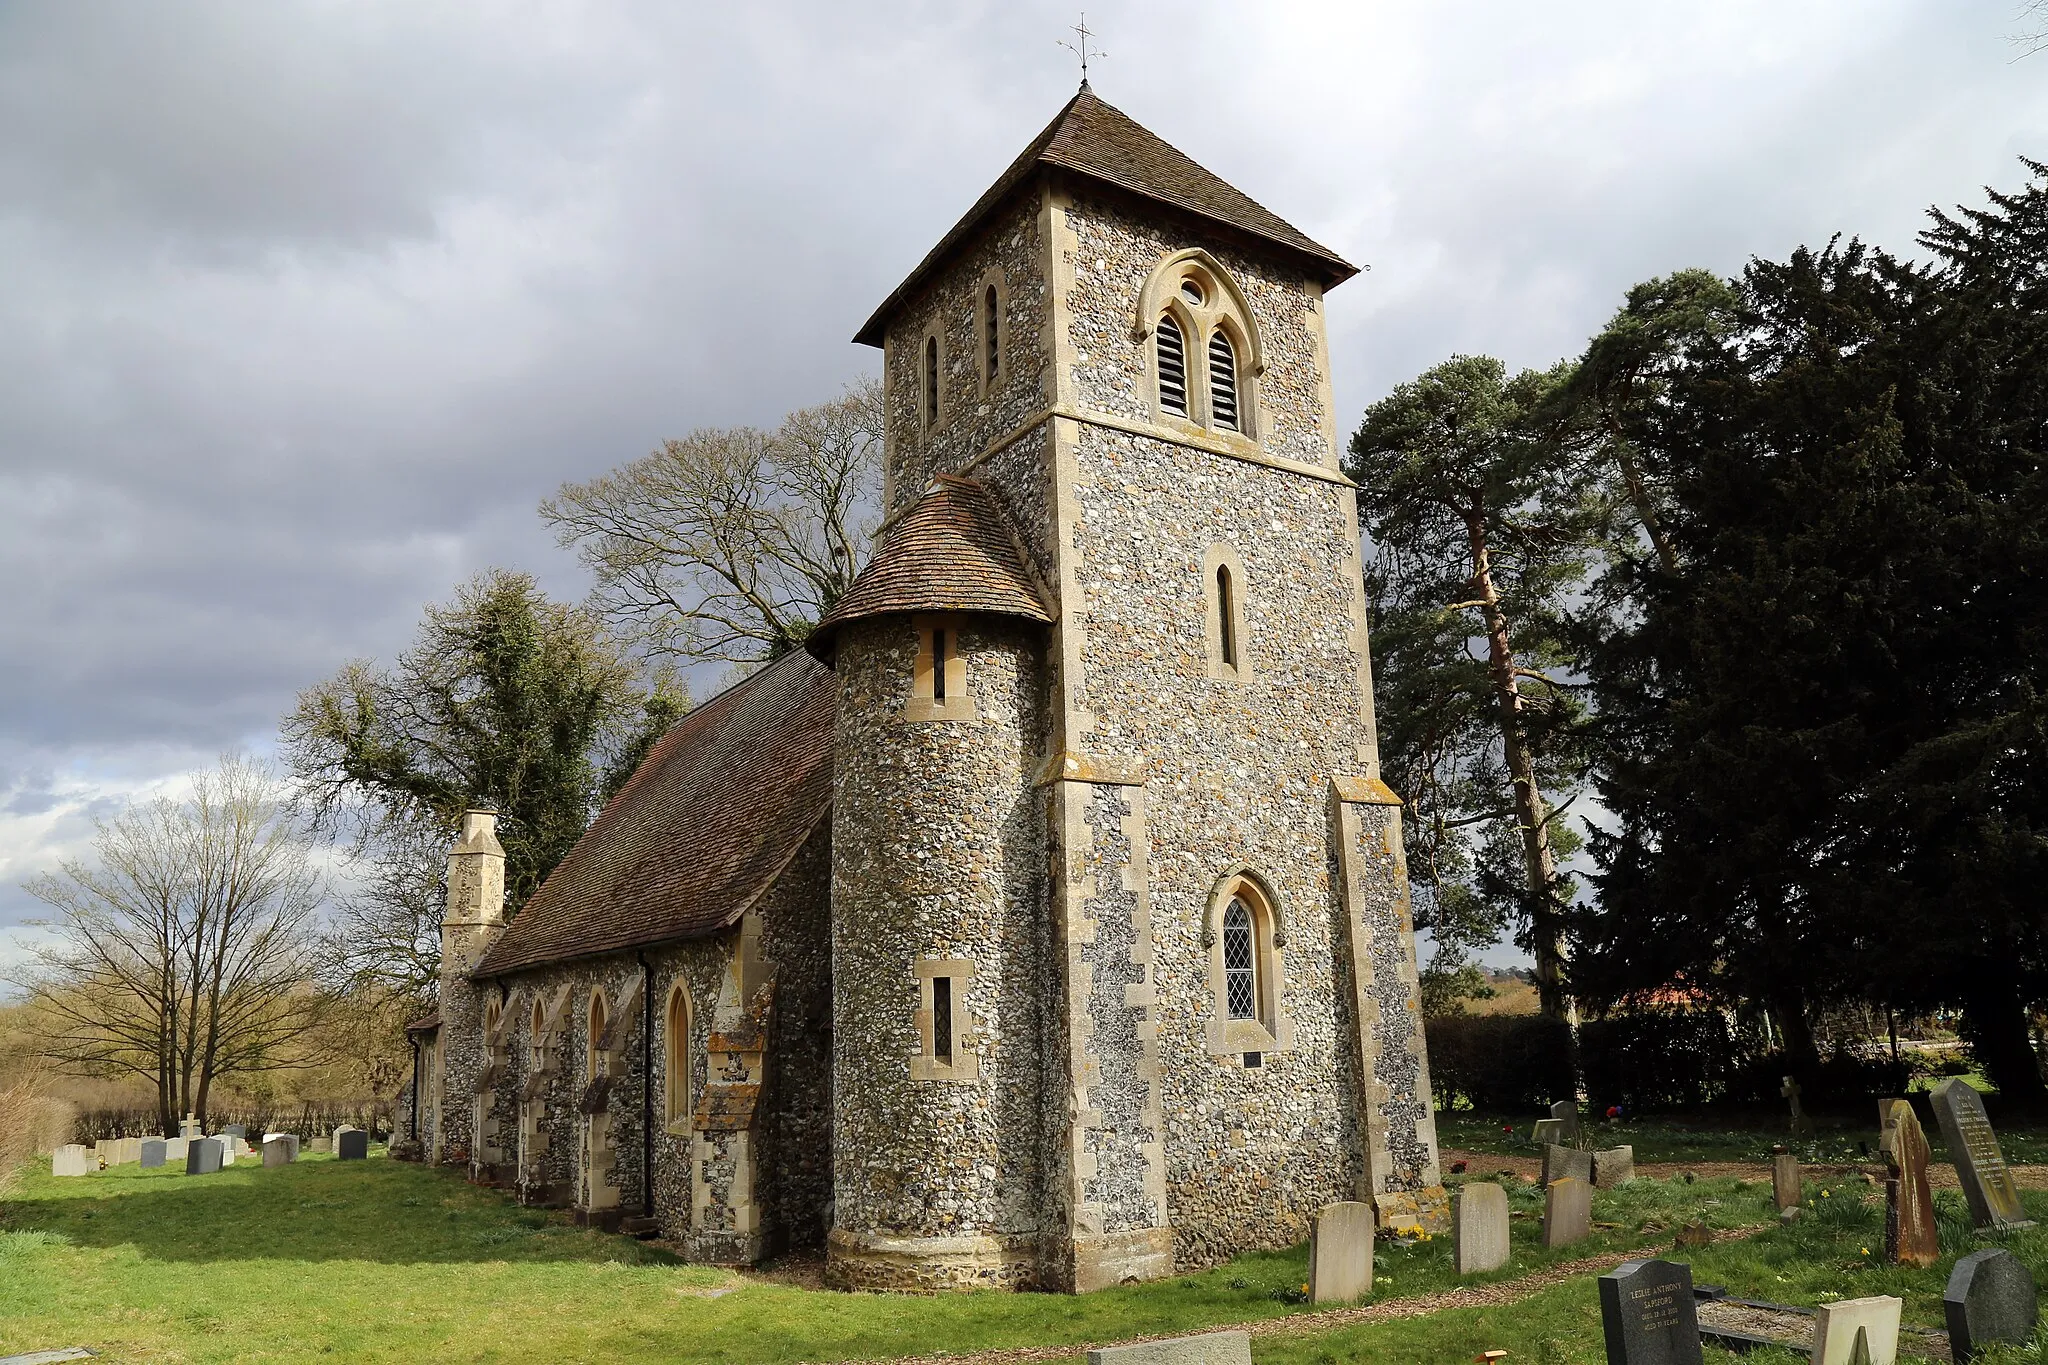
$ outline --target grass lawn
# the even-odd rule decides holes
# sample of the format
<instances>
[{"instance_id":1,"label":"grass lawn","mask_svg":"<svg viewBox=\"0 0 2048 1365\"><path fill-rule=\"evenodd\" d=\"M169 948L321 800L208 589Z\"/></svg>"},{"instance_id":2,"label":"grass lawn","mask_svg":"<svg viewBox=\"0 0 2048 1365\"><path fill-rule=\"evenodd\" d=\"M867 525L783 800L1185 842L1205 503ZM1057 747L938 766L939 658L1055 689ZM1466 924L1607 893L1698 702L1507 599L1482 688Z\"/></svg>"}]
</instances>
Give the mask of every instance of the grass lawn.
<instances>
[{"instance_id":1,"label":"grass lawn","mask_svg":"<svg viewBox=\"0 0 2048 1365\"><path fill-rule=\"evenodd\" d=\"M0 1208L0 1354L86 1344L111 1361L443 1361L834 1360L1076 1344L1300 1314L1306 1251L1253 1255L1204 1273L1085 1296L987 1293L931 1297L832 1294L681 1263L655 1247L571 1227L562 1216L521 1209L448 1173L382 1159L344 1164L314 1155L281 1170L245 1163L206 1179L129 1167L61 1181L35 1170ZM1258 1362L1460 1361L1490 1346L1511 1350L1511 1362L1601 1362L1596 1290L1589 1274L1503 1307L1459 1309L1369 1326L1254 1337ZM1809 1305L1827 1294L1902 1293L1910 1320L1936 1324L1946 1265L1921 1273L1877 1266L1882 1214L1860 1184L1835 1187L1800 1225L1692 1252L1696 1276L1747 1295ZM1508 1279L1557 1261L1669 1243L1669 1227L1695 1218L1724 1228L1772 1221L1764 1183L1645 1181L1597 1196L1595 1237L1561 1253L1538 1248L1535 1187L1510 1181L1514 1261L1481 1281ZM1378 1249L1378 1300L1409 1298L1454 1286L1448 1238ZM1945 1201L1944 1243L1951 1256L1971 1245L1959 1202ZM2048 1280L2048 1232L2015 1236L2014 1247Z\"/></svg>"}]
</instances>

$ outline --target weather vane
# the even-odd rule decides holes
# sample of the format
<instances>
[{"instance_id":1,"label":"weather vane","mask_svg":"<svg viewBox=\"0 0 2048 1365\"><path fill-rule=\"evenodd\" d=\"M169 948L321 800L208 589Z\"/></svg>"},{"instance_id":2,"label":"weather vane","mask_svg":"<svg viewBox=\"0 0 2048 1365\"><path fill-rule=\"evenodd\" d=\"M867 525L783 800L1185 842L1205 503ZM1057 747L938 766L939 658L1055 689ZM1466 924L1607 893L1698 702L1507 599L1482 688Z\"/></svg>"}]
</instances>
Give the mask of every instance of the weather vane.
<instances>
[{"instance_id":1,"label":"weather vane","mask_svg":"<svg viewBox=\"0 0 2048 1365\"><path fill-rule=\"evenodd\" d=\"M1081 69L1081 89L1089 90L1088 67L1091 55L1090 40L1094 35L1085 25L1085 12L1081 12L1079 23L1072 29L1078 36L1079 44L1058 39L1059 45L1064 46L1079 56ZM1092 56L1099 58L1108 55L1096 47L1092 52Z\"/></svg>"}]
</instances>

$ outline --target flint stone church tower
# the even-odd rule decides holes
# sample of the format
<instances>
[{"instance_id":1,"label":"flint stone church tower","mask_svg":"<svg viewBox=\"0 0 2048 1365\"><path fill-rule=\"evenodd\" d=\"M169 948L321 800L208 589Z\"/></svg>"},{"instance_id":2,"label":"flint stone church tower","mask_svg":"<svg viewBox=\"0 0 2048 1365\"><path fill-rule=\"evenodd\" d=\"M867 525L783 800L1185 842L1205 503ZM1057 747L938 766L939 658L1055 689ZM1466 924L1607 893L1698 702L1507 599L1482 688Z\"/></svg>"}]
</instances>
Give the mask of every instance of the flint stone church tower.
<instances>
[{"instance_id":1,"label":"flint stone church tower","mask_svg":"<svg viewBox=\"0 0 2048 1365\"><path fill-rule=\"evenodd\" d=\"M858 332L884 353L886 515L871 562L798 652L706 703L672 731L508 927L488 813L473 813L453 854L441 1015L414 1026L420 1063L407 1125L413 1151L603 1224L665 1233L707 1260L744 1261L822 1241L832 1281L849 1287L1102 1287L1300 1241L1322 1203L1361 1198L1386 1226L1445 1227L1396 799L1378 777L1354 488L1339 470L1322 296L1356 270L1083 88Z\"/></svg>"}]
</instances>

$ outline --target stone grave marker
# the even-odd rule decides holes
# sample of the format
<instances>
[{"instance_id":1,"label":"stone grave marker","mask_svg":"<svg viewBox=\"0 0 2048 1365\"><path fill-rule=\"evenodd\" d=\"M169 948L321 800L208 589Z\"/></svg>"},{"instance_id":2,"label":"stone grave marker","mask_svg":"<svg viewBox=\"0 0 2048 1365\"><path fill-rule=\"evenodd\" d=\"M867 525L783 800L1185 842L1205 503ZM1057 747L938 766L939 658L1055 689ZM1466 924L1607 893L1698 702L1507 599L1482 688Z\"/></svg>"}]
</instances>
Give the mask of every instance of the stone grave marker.
<instances>
[{"instance_id":1,"label":"stone grave marker","mask_svg":"<svg viewBox=\"0 0 2048 1365\"><path fill-rule=\"evenodd\" d=\"M1509 1207L1505 1190L1494 1182L1464 1185L1455 1196L1453 1209L1454 1265L1459 1276L1495 1269L1506 1264L1510 1256Z\"/></svg>"},{"instance_id":2,"label":"stone grave marker","mask_svg":"<svg viewBox=\"0 0 2048 1365\"><path fill-rule=\"evenodd\" d=\"M164 1167L167 1161L168 1147L167 1141L159 1137L142 1140L139 1161L143 1169L158 1169Z\"/></svg>"},{"instance_id":3,"label":"stone grave marker","mask_svg":"<svg viewBox=\"0 0 2048 1365\"><path fill-rule=\"evenodd\" d=\"M1587 1182L1566 1176L1547 1185L1541 1244L1547 1249L1570 1245L1587 1236L1591 1229L1591 1186Z\"/></svg>"},{"instance_id":4,"label":"stone grave marker","mask_svg":"<svg viewBox=\"0 0 2048 1365\"><path fill-rule=\"evenodd\" d=\"M165 1157L167 1162L182 1162L186 1159L188 1140L183 1137L170 1137L165 1139L166 1148Z\"/></svg>"},{"instance_id":5,"label":"stone grave marker","mask_svg":"<svg viewBox=\"0 0 2048 1365\"><path fill-rule=\"evenodd\" d=\"M1562 1125L1562 1141L1571 1144L1583 1142L1584 1135L1576 1101L1558 1101L1551 1106L1550 1116Z\"/></svg>"},{"instance_id":6,"label":"stone grave marker","mask_svg":"<svg viewBox=\"0 0 2048 1365\"><path fill-rule=\"evenodd\" d=\"M1802 1176L1799 1162L1795 1156L1780 1149L1773 1155L1772 1178L1775 1207L1781 1212L1799 1205L1802 1197Z\"/></svg>"},{"instance_id":7,"label":"stone grave marker","mask_svg":"<svg viewBox=\"0 0 2048 1365\"><path fill-rule=\"evenodd\" d=\"M2023 1344L2032 1339L2039 1317L2035 1280L2024 1264L2008 1249L1994 1248L1973 1252L1958 1259L1947 1284L1944 1296L1945 1321L1953 1360L1959 1365L1967 1365L1985 1346L1996 1343Z\"/></svg>"},{"instance_id":8,"label":"stone grave marker","mask_svg":"<svg viewBox=\"0 0 2048 1365\"><path fill-rule=\"evenodd\" d=\"M230 1137L247 1140L247 1126L240 1124L225 1124L220 1129L219 1136Z\"/></svg>"},{"instance_id":9,"label":"stone grave marker","mask_svg":"<svg viewBox=\"0 0 2048 1365\"><path fill-rule=\"evenodd\" d=\"M1607 1365L1702 1365L1703 1350L1689 1265L1656 1259L1627 1261L1598 1280Z\"/></svg>"},{"instance_id":10,"label":"stone grave marker","mask_svg":"<svg viewBox=\"0 0 2048 1365\"><path fill-rule=\"evenodd\" d=\"M266 1168L281 1167L290 1160L288 1146L282 1135L265 1139L262 1145L262 1165Z\"/></svg>"},{"instance_id":11,"label":"stone grave marker","mask_svg":"<svg viewBox=\"0 0 2048 1365\"><path fill-rule=\"evenodd\" d=\"M1896 1365L1901 1300L1888 1295L1826 1303L1819 1306L1809 1365L1852 1365L1860 1340L1870 1365Z\"/></svg>"},{"instance_id":12,"label":"stone grave marker","mask_svg":"<svg viewBox=\"0 0 2048 1365\"><path fill-rule=\"evenodd\" d=\"M1784 1076L1781 1085L1781 1096L1788 1100L1790 1108L1791 1132L1796 1136L1809 1135L1812 1131L1811 1123L1803 1108L1801 1097L1803 1087L1794 1076Z\"/></svg>"},{"instance_id":13,"label":"stone grave marker","mask_svg":"<svg viewBox=\"0 0 2048 1365\"><path fill-rule=\"evenodd\" d=\"M1536 1122L1532 1135L1532 1140L1538 1147L1554 1144L1561 1144L1564 1140L1564 1126L1559 1120L1546 1118Z\"/></svg>"},{"instance_id":14,"label":"stone grave marker","mask_svg":"<svg viewBox=\"0 0 2048 1365\"><path fill-rule=\"evenodd\" d=\"M1546 1186L1559 1179L1569 1177L1589 1184L1593 1184L1593 1155L1581 1149L1548 1143L1543 1149L1542 1182Z\"/></svg>"},{"instance_id":15,"label":"stone grave marker","mask_svg":"<svg viewBox=\"0 0 2048 1365\"><path fill-rule=\"evenodd\" d=\"M334 1138L336 1159L341 1160L366 1159L369 1133L362 1129L350 1128L338 1130Z\"/></svg>"},{"instance_id":16,"label":"stone grave marker","mask_svg":"<svg viewBox=\"0 0 2048 1365\"><path fill-rule=\"evenodd\" d=\"M1315 1213L1311 1226L1309 1272L1310 1300L1314 1303L1354 1302L1372 1288L1375 1216L1371 1205L1343 1200L1324 1206Z\"/></svg>"},{"instance_id":17,"label":"stone grave marker","mask_svg":"<svg viewBox=\"0 0 2048 1365\"><path fill-rule=\"evenodd\" d=\"M296 1161L299 1157L301 1146L301 1140L298 1134L292 1133L285 1134L288 1151L288 1161Z\"/></svg>"},{"instance_id":18,"label":"stone grave marker","mask_svg":"<svg viewBox=\"0 0 2048 1365\"><path fill-rule=\"evenodd\" d=\"M310 1152L314 1154L330 1154L332 1150L332 1137L326 1138L317 1137L310 1140L309 1145Z\"/></svg>"},{"instance_id":19,"label":"stone grave marker","mask_svg":"<svg viewBox=\"0 0 2048 1365\"><path fill-rule=\"evenodd\" d=\"M203 1129L197 1118L189 1113L180 1123L180 1137L187 1139L203 1136Z\"/></svg>"},{"instance_id":20,"label":"stone grave marker","mask_svg":"<svg viewBox=\"0 0 2048 1365\"><path fill-rule=\"evenodd\" d=\"M219 1139L207 1137L195 1137L187 1141L186 1175L201 1175L219 1172L223 1163L223 1144Z\"/></svg>"},{"instance_id":21,"label":"stone grave marker","mask_svg":"<svg viewBox=\"0 0 2048 1365\"><path fill-rule=\"evenodd\" d=\"M1893 1127L1892 1105L1903 1101L1901 1097L1881 1099L1878 1102L1879 1118L1879 1152L1889 1152L1890 1142Z\"/></svg>"},{"instance_id":22,"label":"stone grave marker","mask_svg":"<svg viewBox=\"0 0 2048 1365\"><path fill-rule=\"evenodd\" d=\"M57 1148L52 1154L52 1175L63 1177L82 1176L96 1172L98 1168L97 1158L81 1144L67 1144Z\"/></svg>"},{"instance_id":23,"label":"stone grave marker","mask_svg":"<svg viewBox=\"0 0 2048 1365\"><path fill-rule=\"evenodd\" d=\"M1940 1255L1928 1171L1930 1150L1912 1106L1904 1100L1894 1102L1891 1148L1886 1154L1888 1165L1885 1255L1892 1264L1908 1264L1923 1268L1933 1265Z\"/></svg>"},{"instance_id":24,"label":"stone grave marker","mask_svg":"<svg viewBox=\"0 0 2048 1365\"><path fill-rule=\"evenodd\" d=\"M1212 1333L1091 1350L1087 1355L1088 1365L1250 1365L1249 1334L1245 1330Z\"/></svg>"},{"instance_id":25,"label":"stone grave marker","mask_svg":"<svg viewBox=\"0 0 2048 1365\"><path fill-rule=\"evenodd\" d=\"M1593 1152L1591 1163L1592 1184L1597 1188L1612 1189L1634 1178L1633 1155L1632 1145L1622 1145L1614 1148Z\"/></svg>"},{"instance_id":26,"label":"stone grave marker","mask_svg":"<svg viewBox=\"0 0 2048 1365\"><path fill-rule=\"evenodd\" d=\"M224 1167L233 1166L237 1156L237 1140L230 1135L223 1135L209 1139L218 1147L220 1164Z\"/></svg>"},{"instance_id":27,"label":"stone grave marker","mask_svg":"<svg viewBox=\"0 0 2048 1365\"><path fill-rule=\"evenodd\" d=\"M1977 1227L2007 1228L2031 1226L2023 1210L2016 1185L2006 1163L1978 1092L1959 1077L1951 1077L1931 1092L1930 1100Z\"/></svg>"}]
</instances>

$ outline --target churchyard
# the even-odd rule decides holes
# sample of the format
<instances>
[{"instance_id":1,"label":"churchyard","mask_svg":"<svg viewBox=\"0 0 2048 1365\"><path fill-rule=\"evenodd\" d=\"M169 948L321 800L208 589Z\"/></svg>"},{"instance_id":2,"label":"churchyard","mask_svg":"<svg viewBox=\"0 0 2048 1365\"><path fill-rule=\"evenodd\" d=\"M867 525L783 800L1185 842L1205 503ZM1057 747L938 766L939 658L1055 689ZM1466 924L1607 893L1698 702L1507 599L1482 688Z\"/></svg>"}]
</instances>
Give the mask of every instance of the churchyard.
<instances>
[{"instance_id":1,"label":"churchyard","mask_svg":"<svg viewBox=\"0 0 2048 1365\"><path fill-rule=\"evenodd\" d=\"M1572 1188L1583 1174L1627 1175L1610 1157L1548 1153L1561 1182L1546 1191L1530 1166L1530 1123L1496 1156L1444 1144L1465 1170L1448 1177L1463 1206L1507 1233L1504 1263L1453 1236L1376 1239L1365 1293L1354 1303L1310 1302L1310 1285L1364 1289L1360 1266L1306 1245L1159 1282L1087 1294L844 1295L817 1288L816 1265L799 1258L749 1273L687 1264L659 1245L574 1227L565 1214L522 1208L447 1171L388 1160L344 1161L310 1149L290 1163L244 1158L203 1179L133 1161L63 1178L40 1163L0 1206L0 1354L87 1345L113 1360L822 1360L994 1355L1005 1361L1080 1359L1087 1347L1243 1326L1255 1362L1468 1361L1499 1350L1510 1365L1683 1360L1634 1343L1610 1358L1601 1298L1644 1307L1637 1326L1678 1322L1674 1265L1727 1296L1719 1305L1683 1298L1701 1324L1810 1331L1805 1311L1887 1295L1900 1301L1900 1359L1943 1359L1944 1294L1960 1258L2003 1248L2015 1259L1977 1257L1978 1296L2013 1292L2015 1267L2048 1278L2048 1230L2032 1224L1984 1234L1963 1189L1945 1175L1939 1122L1915 1140L1930 1153L1926 1265L1888 1262L1882 1162L1807 1164L1788 1219L1773 1198L1768 1133L1750 1132L1740 1174L1669 1169L1650 1143L1638 1149L1634 1178L1607 1188ZM1784 1365L1808 1355L1766 1346L1737 1357L1708 1338L1698 1359ZM2026 1219L2048 1220L2048 1191L2034 1192L2025 1171L2014 1194ZM1546 1248L1546 1203L1553 1237L1574 1212L1584 1208L1584 1236ZM1585 1124L1585 1146L1613 1153L1616 1127ZM2024 1349L1992 1348L1975 1357L1992 1365L2040 1358ZM1626 1262L1649 1261L1626 1281L1600 1281Z\"/></svg>"}]
</instances>

